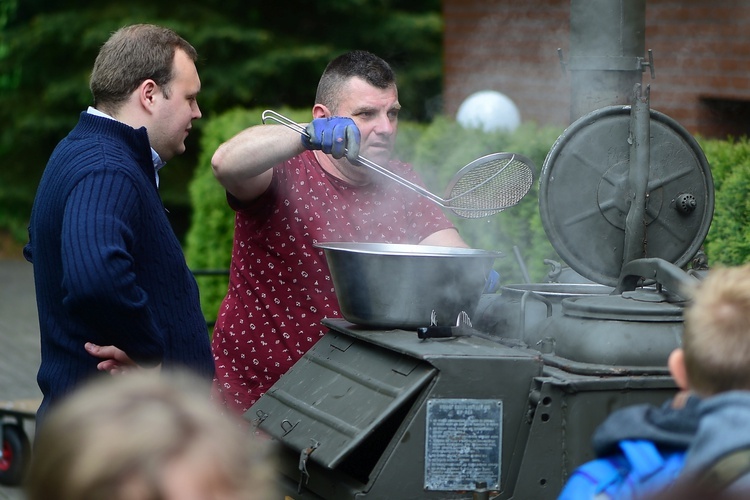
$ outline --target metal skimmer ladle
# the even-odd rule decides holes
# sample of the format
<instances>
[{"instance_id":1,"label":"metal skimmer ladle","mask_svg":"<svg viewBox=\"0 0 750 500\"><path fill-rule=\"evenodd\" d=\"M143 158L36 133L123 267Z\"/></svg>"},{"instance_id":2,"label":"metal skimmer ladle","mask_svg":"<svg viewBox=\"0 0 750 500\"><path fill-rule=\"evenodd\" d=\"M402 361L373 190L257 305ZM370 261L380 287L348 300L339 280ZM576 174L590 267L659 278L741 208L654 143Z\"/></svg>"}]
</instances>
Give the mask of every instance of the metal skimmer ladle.
<instances>
[{"instance_id":1,"label":"metal skimmer ladle","mask_svg":"<svg viewBox=\"0 0 750 500\"><path fill-rule=\"evenodd\" d=\"M466 218L479 218L493 215L520 202L533 184L533 163L526 157L511 153L499 152L480 157L460 169L453 177L446 191L446 198L442 198L360 155L356 158L362 165L375 171L411 190L427 198L442 207L452 210L456 215ZM265 110L262 114L263 123L270 119L309 137L304 127L284 116L272 110Z\"/></svg>"}]
</instances>

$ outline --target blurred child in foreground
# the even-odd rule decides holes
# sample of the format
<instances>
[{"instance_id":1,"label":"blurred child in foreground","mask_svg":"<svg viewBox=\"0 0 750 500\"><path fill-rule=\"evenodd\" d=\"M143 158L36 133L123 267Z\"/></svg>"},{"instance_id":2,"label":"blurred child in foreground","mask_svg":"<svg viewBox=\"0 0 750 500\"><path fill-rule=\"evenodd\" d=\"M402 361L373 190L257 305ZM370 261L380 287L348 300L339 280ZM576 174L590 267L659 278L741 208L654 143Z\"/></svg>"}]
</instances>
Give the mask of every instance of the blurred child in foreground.
<instances>
[{"instance_id":1,"label":"blurred child in foreground","mask_svg":"<svg viewBox=\"0 0 750 500\"><path fill-rule=\"evenodd\" d=\"M231 416L223 415L206 396L206 387L196 388L205 384L189 375L169 377L146 373L134 373L118 377L98 379L76 391L52 410L36 437L33 456L26 484L28 500L242 500L264 500L274 497L271 487L272 468L267 443L258 442Z\"/></svg>"}]
</instances>

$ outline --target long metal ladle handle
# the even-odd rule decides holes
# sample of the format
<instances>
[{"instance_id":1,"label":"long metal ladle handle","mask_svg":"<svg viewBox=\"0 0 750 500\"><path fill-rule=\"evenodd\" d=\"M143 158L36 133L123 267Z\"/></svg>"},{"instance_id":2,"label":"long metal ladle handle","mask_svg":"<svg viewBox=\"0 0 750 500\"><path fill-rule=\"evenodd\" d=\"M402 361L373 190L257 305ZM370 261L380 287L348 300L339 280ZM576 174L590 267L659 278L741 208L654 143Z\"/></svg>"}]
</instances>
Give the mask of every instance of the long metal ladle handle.
<instances>
[{"instance_id":1,"label":"long metal ladle handle","mask_svg":"<svg viewBox=\"0 0 750 500\"><path fill-rule=\"evenodd\" d=\"M442 207L448 207L445 200L435 195L421 186L399 176L389 170L358 154L357 160L365 166L372 169L407 188L414 190ZM273 120L309 138L310 137L305 128L292 120L279 113L272 110L265 110L262 114L262 120L265 125L267 119Z\"/></svg>"}]
</instances>

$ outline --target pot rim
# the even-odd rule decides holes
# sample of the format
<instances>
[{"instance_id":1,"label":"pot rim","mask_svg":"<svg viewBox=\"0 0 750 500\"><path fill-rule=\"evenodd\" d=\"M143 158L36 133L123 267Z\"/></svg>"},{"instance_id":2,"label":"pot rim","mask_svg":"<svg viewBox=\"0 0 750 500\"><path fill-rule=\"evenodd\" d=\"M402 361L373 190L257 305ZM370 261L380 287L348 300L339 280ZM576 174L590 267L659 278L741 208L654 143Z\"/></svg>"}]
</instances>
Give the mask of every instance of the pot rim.
<instances>
[{"instance_id":1,"label":"pot rim","mask_svg":"<svg viewBox=\"0 0 750 500\"><path fill-rule=\"evenodd\" d=\"M362 242L316 242L312 246L326 250L339 251L352 253L376 255L411 256L448 257L478 257L499 258L504 256L501 252L479 249L443 246L438 246L411 244L378 243Z\"/></svg>"}]
</instances>

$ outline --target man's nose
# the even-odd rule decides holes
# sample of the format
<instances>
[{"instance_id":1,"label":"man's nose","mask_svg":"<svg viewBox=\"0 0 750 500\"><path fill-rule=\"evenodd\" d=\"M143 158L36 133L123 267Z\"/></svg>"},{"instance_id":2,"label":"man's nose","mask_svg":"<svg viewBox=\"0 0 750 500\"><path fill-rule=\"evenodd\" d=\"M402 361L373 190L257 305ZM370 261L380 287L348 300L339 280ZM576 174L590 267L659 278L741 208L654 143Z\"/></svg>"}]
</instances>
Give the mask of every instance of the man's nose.
<instances>
[{"instance_id":1,"label":"man's nose","mask_svg":"<svg viewBox=\"0 0 750 500\"><path fill-rule=\"evenodd\" d=\"M392 135L394 131L395 127L395 122L386 114L379 116L379 117L375 127L375 132L382 135Z\"/></svg>"}]
</instances>

